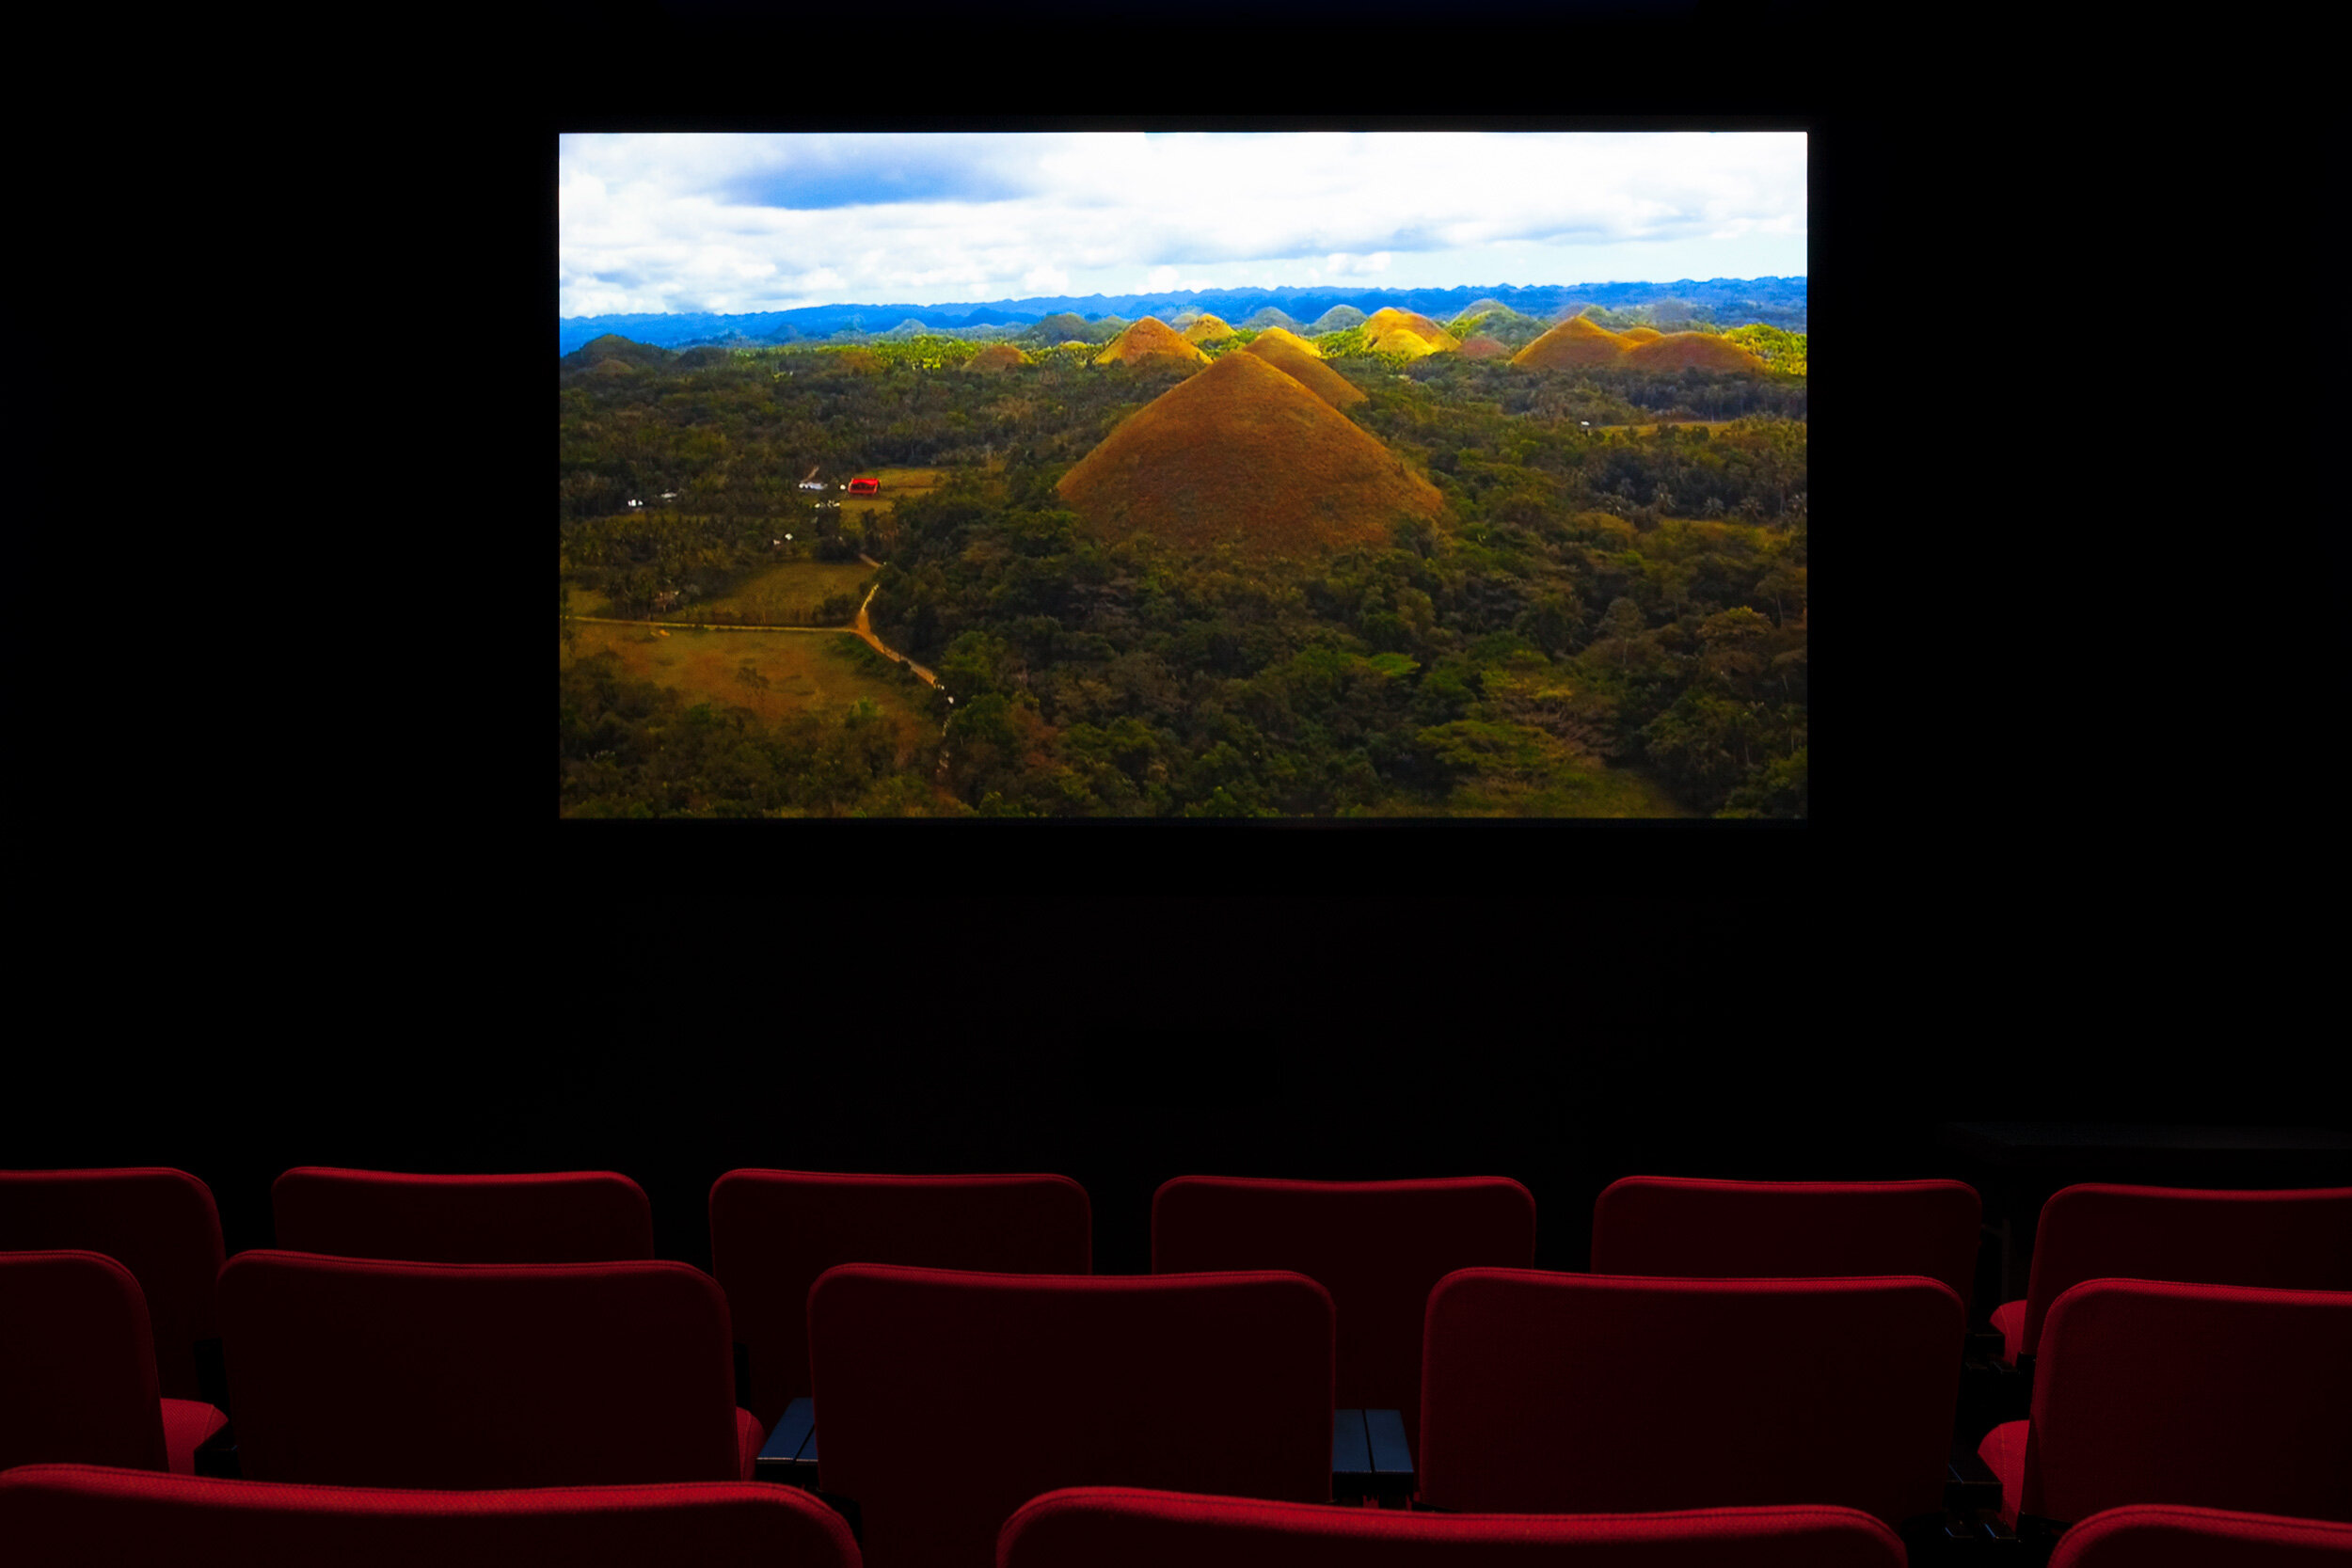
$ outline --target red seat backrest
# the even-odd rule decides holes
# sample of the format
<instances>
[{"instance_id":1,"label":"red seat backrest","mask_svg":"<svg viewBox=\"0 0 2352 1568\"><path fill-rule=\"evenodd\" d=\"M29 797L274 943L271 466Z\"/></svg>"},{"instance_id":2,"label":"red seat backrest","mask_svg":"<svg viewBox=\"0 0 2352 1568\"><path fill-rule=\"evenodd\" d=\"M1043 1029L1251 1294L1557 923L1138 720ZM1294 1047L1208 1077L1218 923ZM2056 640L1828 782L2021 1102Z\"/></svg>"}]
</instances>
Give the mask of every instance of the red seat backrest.
<instances>
[{"instance_id":1,"label":"red seat backrest","mask_svg":"<svg viewBox=\"0 0 2352 1568\"><path fill-rule=\"evenodd\" d=\"M271 1188L276 1237L281 1249L339 1256L453 1263L541 1263L650 1259L654 1249L649 1202L636 1181L613 1172L576 1172L517 1175L422 1175L298 1166L280 1175Z\"/></svg>"},{"instance_id":2,"label":"red seat backrest","mask_svg":"<svg viewBox=\"0 0 2352 1568\"><path fill-rule=\"evenodd\" d=\"M1856 1511L1827 1507L1723 1509L1655 1513L1445 1515L1091 1486L1058 1490L1034 1499L1009 1519L1000 1534L996 1568L1904 1568L1901 1540L1879 1521Z\"/></svg>"},{"instance_id":3,"label":"red seat backrest","mask_svg":"<svg viewBox=\"0 0 2352 1568\"><path fill-rule=\"evenodd\" d=\"M1611 1183L1596 1203L1591 1267L1595 1274L1683 1277L1847 1277L1889 1275L1919 1275L1942 1281L1968 1304L1980 1238L1980 1201L1975 1189L1958 1181L1773 1182L1630 1176Z\"/></svg>"},{"instance_id":4,"label":"red seat backrest","mask_svg":"<svg viewBox=\"0 0 2352 1568\"><path fill-rule=\"evenodd\" d=\"M2136 1505L2105 1511L2066 1530L2050 1560L2049 1568L2209 1568L2225 1563L2232 1568L2340 1568L2352 1561L2352 1525L2171 1505Z\"/></svg>"},{"instance_id":5,"label":"red seat backrest","mask_svg":"<svg viewBox=\"0 0 2352 1568\"><path fill-rule=\"evenodd\" d=\"M859 1504L866 1559L879 1568L987 1568L1000 1526L1023 1503L1054 1487L1116 1483L1327 1503L1330 1496L1333 1328L1329 1293L1301 1275L1274 1272L1120 1277L1020 1275L849 1263L827 1271L810 1292L810 1327L820 1485Z\"/></svg>"},{"instance_id":6,"label":"red seat backrest","mask_svg":"<svg viewBox=\"0 0 2352 1568\"><path fill-rule=\"evenodd\" d=\"M2352 1294L2106 1278L2079 1284L2058 1298L2049 1312L2034 1380L2020 1508L2026 1513L2070 1523L2123 1504L2173 1503L2308 1518L2352 1519Z\"/></svg>"},{"instance_id":7,"label":"red seat backrest","mask_svg":"<svg viewBox=\"0 0 2352 1568\"><path fill-rule=\"evenodd\" d=\"M2036 1227L2020 1353L2036 1355L2049 1308L2069 1288L2092 1278L2138 1278L2297 1290L2352 1291L2352 1188L2246 1191L2176 1189L2090 1183L2064 1188L2045 1202Z\"/></svg>"},{"instance_id":8,"label":"red seat backrest","mask_svg":"<svg viewBox=\"0 0 2352 1568\"><path fill-rule=\"evenodd\" d=\"M751 1410L765 1427L772 1428L789 1402L809 1393L807 1307L810 1288L825 1270L842 1262L868 1262L999 1273L1089 1274L1091 1262L1089 1202L1080 1183L1059 1175L909 1176L814 1173L747 1169L723 1174L711 1189L709 1207L713 1271L727 1294L736 1338L751 1349Z\"/></svg>"},{"instance_id":9,"label":"red seat backrest","mask_svg":"<svg viewBox=\"0 0 2352 1568\"><path fill-rule=\"evenodd\" d=\"M1341 1407L1399 1408L1410 1433L1418 1429L1422 1327L1428 1293L1446 1274L1471 1266L1530 1268L1534 1261L1535 1211L1533 1196L1518 1181L1497 1177L1359 1182L1329 1182L1194 1176L1176 1178L1158 1188L1152 1206L1152 1271L1158 1273L1280 1269L1305 1274L1330 1291L1337 1314L1337 1402Z\"/></svg>"},{"instance_id":10,"label":"red seat backrest","mask_svg":"<svg viewBox=\"0 0 2352 1568\"><path fill-rule=\"evenodd\" d=\"M177 1169L141 1167L77 1170L0 1171L0 1251L87 1250L115 1259L138 1281L152 1331L155 1366L161 1397L201 1399L192 1345L217 1337L214 1285L224 1258L221 1226L212 1191L198 1178Z\"/></svg>"},{"instance_id":11,"label":"red seat backrest","mask_svg":"<svg viewBox=\"0 0 2352 1568\"><path fill-rule=\"evenodd\" d=\"M167 1460L150 1323L140 1288L126 1267L107 1257L85 1250L0 1252L0 1466L64 1461L165 1470Z\"/></svg>"},{"instance_id":12,"label":"red seat backrest","mask_svg":"<svg viewBox=\"0 0 2352 1568\"><path fill-rule=\"evenodd\" d=\"M844 1520L796 1488L737 1482L501 1491L402 1491L213 1480L79 1465L38 1465L0 1475L0 1539L27 1551L27 1562L151 1562L183 1568L507 1568L519 1563L562 1563L566 1568L636 1568L690 1562L700 1568L856 1568L860 1557Z\"/></svg>"},{"instance_id":13,"label":"red seat backrest","mask_svg":"<svg viewBox=\"0 0 2352 1568\"><path fill-rule=\"evenodd\" d=\"M243 1473L251 1480L446 1489L740 1480L726 1305L713 1279L682 1263L660 1261L517 1265L428 1264L250 1250L230 1260L220 1275L220 1307Z\"/></svg>"},{"instance_id":14,"label":"red seat backrest","mask_svg":"<svg viewBox=\"0 0 2352 1568\"><path fill-rule=\"evenodd\" d=\"M1436 1508L1479 1512L1645 1511L1811 1502L1857 1508L1890 1525L1941 1510L1966 1311L1947 1285L1920 1277L1778 1280L1661 1279L1472 1269L1449 1275L1432 1294L1428 1309L1419 1477L1422 1497Z\"/></svg>"}]
</instances>

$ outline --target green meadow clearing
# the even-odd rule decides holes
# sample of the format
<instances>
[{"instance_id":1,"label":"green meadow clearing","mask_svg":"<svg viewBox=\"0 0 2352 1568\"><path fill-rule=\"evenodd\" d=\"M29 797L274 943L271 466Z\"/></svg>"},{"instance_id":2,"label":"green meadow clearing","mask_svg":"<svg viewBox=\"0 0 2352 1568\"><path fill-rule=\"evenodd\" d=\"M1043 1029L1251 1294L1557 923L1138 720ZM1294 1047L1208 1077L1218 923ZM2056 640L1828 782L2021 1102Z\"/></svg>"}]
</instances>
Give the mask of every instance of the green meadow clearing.
<instances>
[{"instance_id":1,"label":"green meadow clearing","mask_svg":"<svg viewBox=\"0 0 2352 1568\"><path fill-rule=\"evenodd\" d=\"M770 724L805 713L837 713L861 698L872 698L910 736L935 734L936 724L917 714L901 682L869 669L880 657L848 631L749 631L673 629L667 637L657 637L646 627L628 625L579 624L576 649L561 654L562 666L608 650L617 655L627 674L678 690L687 702L746 706ZM739 670L748 661L767 686L745 684Z\"/></svg>"},{"instance_id":2,"label":"green meadow clearing","mask_svg":"<svg viewBox=\"0 0 2352 1568\"><path fill-rule=\"evenodd\" d=\"M759 572L724 594L685 606L663 616L668 619L723 617L756 625L786 626L847 625L847 618L820 620L820 610L828 599L849 599L851 613L872 577L874 569L858 561L836 562L794 560Z\"/></svg>"}]
</instances>

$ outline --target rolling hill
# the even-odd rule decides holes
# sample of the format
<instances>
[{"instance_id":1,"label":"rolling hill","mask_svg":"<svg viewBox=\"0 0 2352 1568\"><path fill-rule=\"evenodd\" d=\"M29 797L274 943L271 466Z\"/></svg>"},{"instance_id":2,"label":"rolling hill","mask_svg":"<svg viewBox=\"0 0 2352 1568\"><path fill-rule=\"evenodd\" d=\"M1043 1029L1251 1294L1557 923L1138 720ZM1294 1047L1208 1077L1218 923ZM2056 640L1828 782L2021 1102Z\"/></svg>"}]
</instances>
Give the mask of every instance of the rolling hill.
<instances>
[{"instance_id":1,"label":"rolling hill","mask_svg":"<svg viewBox=\"0 0 2352 1568\"><path fill-rule=\"evenodd\" d=\"M1507 356L1509 352L1506 346L1493 338L1482 335L1475 336L1464 342L1460 351L1466 358L1481 360Z\"/></svg>"},{"instance_id":2,"label":"rolling hill","mask_svg":"<svg viewBox=\"0 0 2352 1568\"><path fill-rule=\"evenodd\" d=\"M1363 321L1366 346L1377 352L1398 354L1418 357L1436 352L1459 349L1461 341L1425 315L1385 307Z\"/></svg>"},{"instance_id":3,"label":"rolling hill","mask_svg":"<svg viewBox=\"0 0 2352 1568\"><path fill-rule=\"evenodd\" d=\"M1621 341L1629 345L1657 341L1665 335L1655 328L1647 325L1635 325L1619 334Z\"/></svg>"},{"instance_id":4,"label":"rolling hill","mask_svg":"<svg viewBox=\"0 0 2352 1568\"><path fill-rule=\"evenodd\" d=\"M1338 409L1368 401L1365 393L1327 365L1309 348L1303 348L1288 334L1266 333L1252 341L1241 352L1254 354L1287 373Z\"/></svg>"},{"instance_id":5,"label":"rolling hill","mask_svg":"<svg viewBox=\"0 0 2352 1568\"><path fill-rule=\"evenodd\" d=\"M1257 341L1272 341L1286 343L1317 359L1322 357L1320 349L1311 341L1280 327L1272 327L1264 330Z\"/></svg>"},{"instance_id":6,"label":"rolling hill","mask_svg":"<svg viewBox=\"0 0 2352 1568\"><path fill-rule=\"evenodd\" d=\"M1296 334L1306 331L1303 325L1277 307L1265 305L1238 325L1244 327L1261 330L1279 328Z\"/></svg>"},{"instance_id":7,"label":"rolling hill","mask_svg":"<svg viewBox=\"0 0 2352 1568\"><path fill-rule=\"evenodd\" d=\"M996 343L984 348L963 367L970 372L985 373L996 372L1029 363L1027 356L1018 349L1008 343Z\"/></svg>"},{"instance_id":8,"label":"rolling hill","mask_svg":"<svg viewBox=\"0 0 2352 1568\"><path fill-rule=\"evenodd\" d=\"M1196 345L1221 341L1235 336L1235 329L1213 314L1203 314L1190 324L1182 334L1184 341Z\"/></svg>"},{"instance_id":9,"label":"rolling hill","mask_svg":"<svg viewBox=\"0 0 2352 1568\"><path fill-rule=\"evenodd\" d=\"M1627 353L1625 362L1631 367L1647 370L1677 370L1691 368L1759 373L1765 369L1764 362L1742 347L1717 335L1696 332L1664 334L1657 340L1637 344Z\"/></svg>"},{"instance_id":10,"label":"rolling hill","mask_svg":"<svg viewBox=\"0 0 2352 1568\"><path fill-rule=\"evenodd\" d=\"M1208 356L1156 318L1148 316L1125 326L1092 362L1097 365L1128 364L1154 360L1206 363Z\"/></svg>"},{"instance_id":11,"label":"rolling hill","mask_svg":"<svg viewBox=\"0 0 2352 1568\"><path fill-rule=\"evenodd\" d=\"M1144 531L1169 544L1199 549L1231 543L1252 558L1302 557L1353 545L1387 543L1396 520L1433 517L1442 505L1438 491L1378 441L1291 375L1255 353L1231 353L1129 417L1063 478L1058 492L1095 532L1111 539Z\"/></svg>"},{"instance_id":12,"label":"rolling hill","mask_svg":"<svg viewBox=\"0 0 2352 1568\"><path fill-rule=\"evenodd\" d=\"M1620 363L1627 355L1627 346L1618 336L1579 315L1551 328L1513 356L1512 364L1533 369L1549 369Z\"/></svg>"}]
</instances>

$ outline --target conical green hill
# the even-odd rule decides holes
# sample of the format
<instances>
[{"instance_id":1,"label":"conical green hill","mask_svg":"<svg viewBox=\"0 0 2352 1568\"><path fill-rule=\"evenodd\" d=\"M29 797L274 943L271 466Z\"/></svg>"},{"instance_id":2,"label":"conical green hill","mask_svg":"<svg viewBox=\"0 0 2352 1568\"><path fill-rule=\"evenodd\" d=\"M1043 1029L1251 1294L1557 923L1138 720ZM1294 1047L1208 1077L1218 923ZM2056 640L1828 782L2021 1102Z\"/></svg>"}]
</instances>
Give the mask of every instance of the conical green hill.
<instances>
[{"instance_id":1,"label":"conical green hill","mask_svg":"<svg viewBox=\"0 0 2352 1568\"><path fill-rule=\"evenodd\" d=\"M1290 375L1338 409L1367 401L1367 395L1311 352L1301 347L1289 334L1269 332L1252 341L1241 352L1255 354Z\"/></svg>"},{"instance_id":2,"label":"conical green hill","mask_svg":"<svg viewBox=\"0 0 2352 1568\"><path fill-rule=\"evenodd\" d=\"M1580 315L1554 326L1519 352L1511 362L1532 369L1549 369L1621 362L1627 353L1626 346L1618 337Z\"/></svg>"},{"instance_id":3,"label":"conical green hill","mask_svg":"<svg viewBox=\"0 0 2352 1568\"><path fill-rule=\"evenodd\" d=\"M1231 543L1254 559L1302 558L1351 545L1385 543L1401 517L1431 518L1442 506L1438 492L1387 448L1292 376L1256 354L1233 352L1190 377L1127 419L1062 479L1058 492L1098 535L1115 539L1144 531L1165 542L1196 550Z\"/></svg>"},{"instance_id":4,"label":"conical green hill","mask_svg":"<svg viewBox=\"0 0 2352 1568\"><path fill-rule=\"evenodd\" d=\"M1205 362L1208 356L1156 318L1148 316L1125 326L1093 361L1098 365L1160 360L1178 362Z\"/></svg>"},{"instance_id":5,"label":"conical green hill","mask_svg":"<svg viewBox=\"0 0 2352 1568\"><path fill-rule=\"evenodd\" d=\"M1653 341L1636 345L1625 356L1628 365L1647 370L1677 370L1689 368L1752 372L1764 370L1764 362L1740 345L1714 335L1697 332L1666 334Z\"/></svg>"}]
</instances>

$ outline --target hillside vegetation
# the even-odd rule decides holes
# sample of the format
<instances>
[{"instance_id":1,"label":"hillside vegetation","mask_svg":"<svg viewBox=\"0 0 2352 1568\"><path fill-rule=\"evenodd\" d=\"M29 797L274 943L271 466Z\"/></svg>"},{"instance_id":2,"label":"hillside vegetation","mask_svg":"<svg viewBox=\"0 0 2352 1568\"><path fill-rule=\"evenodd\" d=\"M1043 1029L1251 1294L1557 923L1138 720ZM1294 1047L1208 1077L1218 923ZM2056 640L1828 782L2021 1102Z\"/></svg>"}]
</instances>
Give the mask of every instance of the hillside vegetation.
<instances>
[{"instance_id":1,"label":"hillside vegetation","mask_svg":"<svg viewBox=\"0 0 2352 1568\"><path fill-rule=\"evenodd\" d=\"M1622 352L1600 363L1545 368L1440 351L1405 359L1368 349L1359 323L1320 336L1318 365L1363 395L1338 409L1277 362L1282 336L1248 327L1214 345L1216 364L1149 358L1095 367L1104 341L1041 351L987 374L962 373L986 347L946 337L675 355L609 342L561 366L559 517L565 594L564 807L567 815L928 813L1043 816L1806 814L1806 382L1757 350L1803 356L1803 334L1704 333L1758 355L1763 370L1643 369ZM866 657L920 722L903 737L837 706L787 711L781 673L764 689L671 641L645 639L642 673L597 658L573 606L644 617L660 595L773 616L854 590L870 577L879 634L941 675L934 692L840 631L717 632L706 641L785 641ZM813 467L828 482L858 473L941 475L930 489L889 479L882 498L832 509L797 486ZM1098 455L1102 497L1128 499L1123 523L1071 500L1064 482ZM1163 458L1221 451L1222 496L1190 479L1163 483ZM798 561L853 577L813 596L795 588ZM1138 505L1172 514L1146 529ZM1216 406L1177 398L1206 386Z\"/></svg>"}]
</instances>

